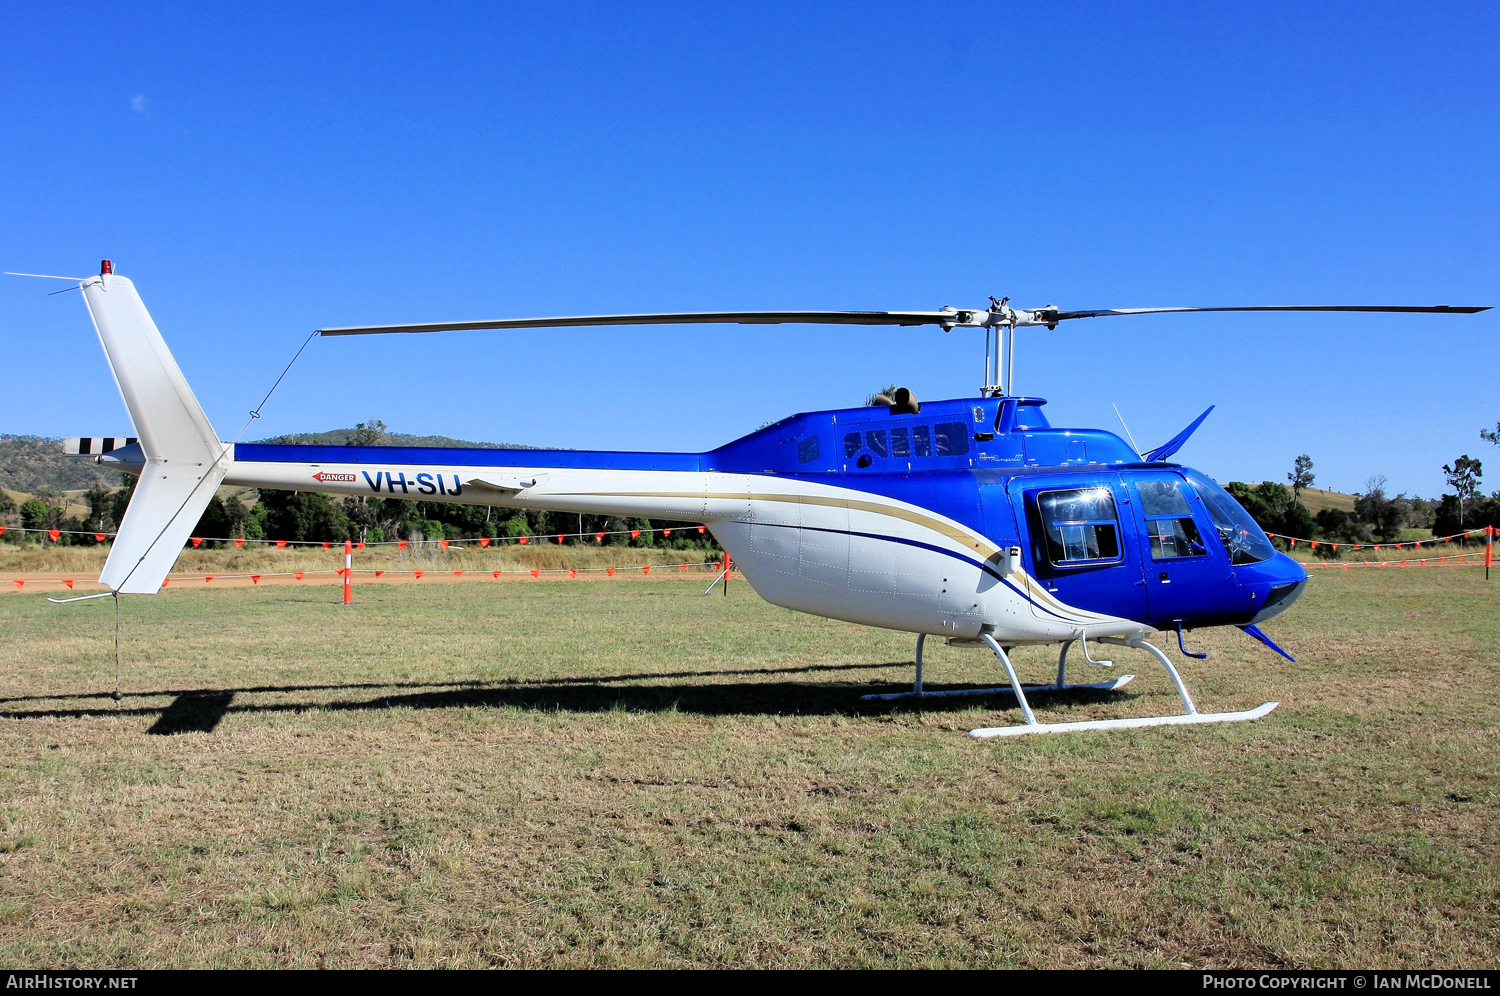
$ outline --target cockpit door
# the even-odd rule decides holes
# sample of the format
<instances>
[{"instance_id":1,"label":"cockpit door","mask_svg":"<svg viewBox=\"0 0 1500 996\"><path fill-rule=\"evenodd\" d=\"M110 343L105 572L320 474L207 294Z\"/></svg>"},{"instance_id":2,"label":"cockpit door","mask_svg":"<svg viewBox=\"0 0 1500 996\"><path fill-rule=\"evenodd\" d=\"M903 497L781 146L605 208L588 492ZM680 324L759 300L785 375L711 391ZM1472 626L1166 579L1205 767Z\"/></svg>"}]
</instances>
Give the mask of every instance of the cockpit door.
<instances>
[{"instance_id":1,"label":"cockpit door","mask_svg":"<svg viewBox=\"0 0 1500 996\"><path fill-rule=\"evenodd\" d=\"M1031 574L1059 599L1071 606L1134 620L1146 618L1147 606L1140 549L1133 536L1137 528L1132 496L1118 473L1082 473L1012 478L1009 488L1015 513L1024 530L1023 548L1028 552ZM1033 605L1033 611L1044 616L1046 608Z\"/></svg>"},{"instance_id":2,"label":"cockpit door","mask_svg":"<svg viewBox=\"0 0 1500 996\"><path fill-rule=\"evenodd\" d=\"M1158 472L1131 472L1127 474L1129 487L1135 492L1136 534L1140 554L1145 570L1149 617L1159 628L1170 629L1178 619L1191 625L1194 619L1206 619L1224 611L1225 594L1233 586L1230 563L1215 533L1214 526L1195 491L1175 472L1165 470Z\"/></svg>"}]
</instances>

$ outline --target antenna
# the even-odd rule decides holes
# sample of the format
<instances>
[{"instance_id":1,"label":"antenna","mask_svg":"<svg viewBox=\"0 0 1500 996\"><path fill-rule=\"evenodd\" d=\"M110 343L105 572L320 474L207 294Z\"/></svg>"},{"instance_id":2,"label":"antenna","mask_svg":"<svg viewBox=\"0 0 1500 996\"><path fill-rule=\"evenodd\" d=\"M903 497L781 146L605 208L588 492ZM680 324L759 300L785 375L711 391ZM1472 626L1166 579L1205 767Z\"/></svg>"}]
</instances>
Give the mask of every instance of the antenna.
<instances>
[{"instance_id":1,"label":"antenna","mask_svg":"<svg viewBox=\"0 0 1500 996\"><path fill-rule=\"evenodd\" d=\"M1112 407L1115 411L1118 418L1133 448L1136 452L1138 457L1141 457L1141 452L1125 422L1117 406L1112 402Z\"/></svg>"}]
</instances>

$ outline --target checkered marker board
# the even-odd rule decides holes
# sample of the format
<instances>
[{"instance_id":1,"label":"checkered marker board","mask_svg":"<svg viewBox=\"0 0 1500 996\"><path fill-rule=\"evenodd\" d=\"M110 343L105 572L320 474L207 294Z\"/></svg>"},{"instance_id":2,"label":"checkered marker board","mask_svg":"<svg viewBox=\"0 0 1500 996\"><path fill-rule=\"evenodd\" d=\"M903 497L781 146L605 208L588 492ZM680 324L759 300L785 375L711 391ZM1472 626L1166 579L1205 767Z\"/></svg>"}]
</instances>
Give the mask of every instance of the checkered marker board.
<instances>
[{"instance_id":1,"label":"checkered marker board","mask_svg":"<svg viewBox=\"0 0 1500 996\"><path fill-rule=\"evenodd\" d=\"M98 455L136 443L137 437L82 437L64 439L64 453L71 455Z\"/></svg>"}]
</instances>

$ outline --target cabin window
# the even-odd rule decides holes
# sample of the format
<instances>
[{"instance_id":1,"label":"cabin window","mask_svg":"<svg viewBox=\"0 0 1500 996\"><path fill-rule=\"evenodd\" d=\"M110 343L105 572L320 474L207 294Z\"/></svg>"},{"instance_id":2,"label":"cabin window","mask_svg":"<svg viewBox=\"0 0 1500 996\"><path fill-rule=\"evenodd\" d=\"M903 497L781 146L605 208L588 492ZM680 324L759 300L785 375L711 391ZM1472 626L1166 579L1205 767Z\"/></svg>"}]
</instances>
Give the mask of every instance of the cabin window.
<instances>
[{"instance_id":1,"label":"cabin window","mask_svg":"<svg viewBox=\"0 0 1500 996\"><path fill-rule=\"evenodd\" d=\"M881 457L887 457L889 453L886 430L870 430L865 433L866 444L871 451Z\"/></svg>"},{"instance_id":2,"label":"cabin window","mask_svg":"<svg viewBox=\"0 0 1500 996\"><path fill-rule=\"evenodd\" d=\"M797 448L799 463L806 464L817 460L819 456L819 445L817 435L812 435L798 442Z\"/></svg>"},{"instance_id":3,"label":"cabin window","mask_svg":"<svg viewBox=\"0 0 1500 996\"><path fill-rule=\"evenodd\" d=\"M969 452L969 433L967 425L962 422L939 423L935 428L936 452L938 456L963 456Z\"/></svg>"},{"instance_id":4,"label":"cabin window","mask_svg":"<svg viewBox=\"0 0 1500 996\"><path fill-rule=\"evenodd\" d=\"M905 458L911 455L909 432L908 428L891 428L890 433L891 456L901 458Z\"/></svg>"},{"instance_id":5,"label":"cabin window","mask_svg":"<svg viewBox=\"0 0 1500 996\"><path fill-rule=\"evenodd\" d=\"M919 425L912 428L913 455L919 457L928 457L932 455L931 438L931 432L929 427L925 425Z\"/></svg>"},{"instance_id":6,"label":"cabin window","mask_svg":"<svg viewBox=\"0 0 1500 996\"><path fill-rule=\"evenodd\" d=\"M1038 496L1038 506L1043 523L1049 559L1055 566L1067 566L1120 560L1119 527L1113 494L1106 486L1044 493Z\"/></svg>"},{"instance_id":7,"label":"cabin window","mask_svg":"<svg viewBox=\"0 0 1500 996\"><path fill-rule=\"evenodd\" d=\"M1030 429L1049 428L1050 424L1038 405L1017 405L1014 423L1015 429Z\"/></svg>"},{"instance_id":8,"label":"cabin window","mask_svg":"<svg viewBox=\"0 0 1500 996\"><path fill-rule=\"evenodd\" d=\"M1152 557L1157 560L1204 556L1206 550L1192 516L1187 498L1179 481L1167 479L1138 481L1137 488L1141 498L1142 510L1147 519L1147 527Z\"/></svg>"},{"instance_id":9,"label":"cabin window","mask_svg":"<svg viewBox=\"0 0 1500 996\"><path fill-rule=\"evenodd\" d=\"M862 447L862 435L858 432L852 432L845 435L844 440L844 445L845 453L847 458L852 458L859 452Z\"/></svg>"}]
</instances>

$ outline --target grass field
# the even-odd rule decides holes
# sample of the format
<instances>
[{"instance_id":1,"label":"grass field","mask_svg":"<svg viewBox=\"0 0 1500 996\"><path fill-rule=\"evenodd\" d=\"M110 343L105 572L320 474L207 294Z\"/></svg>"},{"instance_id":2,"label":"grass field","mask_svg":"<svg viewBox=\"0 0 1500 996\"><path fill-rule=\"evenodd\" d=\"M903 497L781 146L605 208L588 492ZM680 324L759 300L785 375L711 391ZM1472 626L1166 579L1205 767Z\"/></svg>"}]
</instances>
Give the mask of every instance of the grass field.
<instances>
[{"instance_id":1,"label":"grass field","mask_svg":"<svg viewBox=\"0 0 1500 996\"><path fill-rule=\"evenodd\" d=\"M1500 960L1500 782L1496 750L1500 585L1465 569L1319 572L1294 610L1266 627L1300 662L1292 665L1235 631L1190 636L1211 659L1182 666L1201 709L1241 709L1275 698L1282 707L1260 723L975 742L967 729L1018 721L1006 699L893 708L861 707L857 695L910 682L911 638L776 610L738 582L729 598L699 595L705 582L366 586L346 609L332 587L177 591L124 601L124 700L114 704L110 600L55 607L29 592L0 597L0 961L13 966L1287 966L1494 967ZM1142 676L1122 694L1035 702L1043 721L1177 711L1168 681L1141 653L1118 650L1116 660ZM929 649L928 685L995 684L999 672L982 653L939 646ZM1024 676L1047 677L1051 652L1017 651Z\"/></svg>"}]
</instances>

